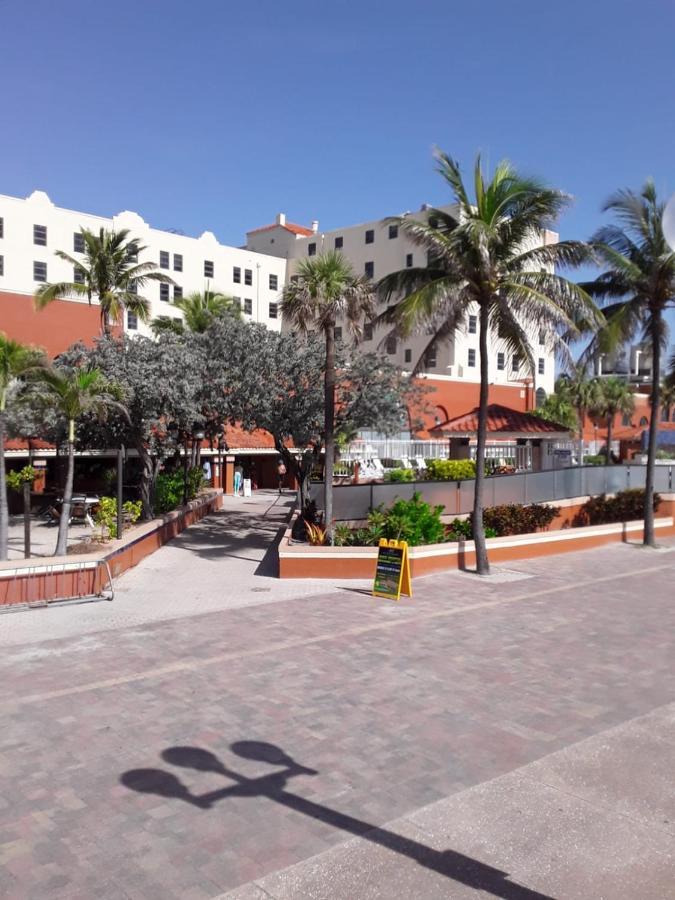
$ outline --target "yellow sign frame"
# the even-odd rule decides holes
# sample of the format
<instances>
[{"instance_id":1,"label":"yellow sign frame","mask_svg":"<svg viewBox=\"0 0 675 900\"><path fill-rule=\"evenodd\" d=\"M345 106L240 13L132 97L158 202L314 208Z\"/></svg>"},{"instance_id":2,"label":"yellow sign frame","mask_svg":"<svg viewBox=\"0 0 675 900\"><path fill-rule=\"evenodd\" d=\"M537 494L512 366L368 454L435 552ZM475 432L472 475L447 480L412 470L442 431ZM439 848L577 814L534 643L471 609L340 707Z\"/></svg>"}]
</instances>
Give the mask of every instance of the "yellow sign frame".
<instances>
[{"instance_id":1,"label":"yellow sign frame","mask_svg":"<svg viewBox=\"0 0 675 900\"><path fill-rule=\"evenodd\" d=\"M407 542L393 539L380 539L372 593L373 597L380 597L399 601L401 594L412 597L412 586L408 548ZM381 578L381 564L382 550L393 549L402 551L400 558L400 568L398 559L390 564L392 569L398 568L398 576L395 583L390 579L389 586Z\"/></svg>"}]
</instances>

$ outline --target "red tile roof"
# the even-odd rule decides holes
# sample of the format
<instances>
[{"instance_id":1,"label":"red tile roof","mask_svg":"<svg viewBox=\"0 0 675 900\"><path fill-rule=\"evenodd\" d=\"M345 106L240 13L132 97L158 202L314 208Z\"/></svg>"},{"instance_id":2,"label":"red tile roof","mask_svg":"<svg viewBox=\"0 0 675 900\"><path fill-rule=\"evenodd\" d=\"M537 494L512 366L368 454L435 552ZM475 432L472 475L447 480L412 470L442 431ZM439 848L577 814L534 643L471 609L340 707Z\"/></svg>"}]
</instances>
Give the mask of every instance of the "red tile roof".
<instances>
[{"instance_id":1,"label":"red tile roof","mask_svg":"<svg viewBox=\"0 0 675 900\"><path fill-rule=\"evenodd\" d=\"M251 432L245 430L238 426L233 426L229 425L225 427L225 439L230 452L235 450L254 449L268 450L275 448L274 438L268 431L258 430Z\"/></svg>"},{"instance_id":2,"label":"red tile roof","mask_svg":"<svg viewBox=\"0 0 675 900\"><path fill-rule=\"evenodd\" d=\"M309 236L314 233L311 228L288 222L284 224L275 223L250 230L246 233L251 234L272 230L278 227L283 228L294 234L302 236Z\"/></svg>"},{"instance_id":3,"label":"red tile roof","mask_svg":"<svg viewBox=\"0 0 675 900\"><path fill-rule=\"evenodd\" d=\"M537 416L497 404L489 404L488 409L488 419L487 430L490 435L500 434L509 435L517 434L525 436L568 433L568 429L563 426L543 420ZM448 420L430 431L433 434L439 432L450 435L472 435L477 433L478 425L478 406L468 413Z\"/></svg>"}]
</instances>

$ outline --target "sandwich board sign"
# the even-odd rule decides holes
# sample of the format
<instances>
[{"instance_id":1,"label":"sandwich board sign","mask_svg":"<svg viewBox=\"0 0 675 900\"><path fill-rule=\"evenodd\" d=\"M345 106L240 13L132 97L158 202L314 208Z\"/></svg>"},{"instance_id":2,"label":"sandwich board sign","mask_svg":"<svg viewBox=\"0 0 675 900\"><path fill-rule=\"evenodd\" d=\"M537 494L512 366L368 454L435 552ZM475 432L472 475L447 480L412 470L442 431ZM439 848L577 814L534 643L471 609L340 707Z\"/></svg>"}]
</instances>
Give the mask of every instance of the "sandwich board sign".
<instances>
[{"instance_id":1,"label":"sandwich board sign","mask_svg":"<svg viewBox=\"0 0 675 900\"><path fill-rule=\"evenodd\" d=\"M372 595L390 599L399 600L402 593L408 596L412 596L412 591L407 541L380 539Z\"/></svg>"}]
</instances>

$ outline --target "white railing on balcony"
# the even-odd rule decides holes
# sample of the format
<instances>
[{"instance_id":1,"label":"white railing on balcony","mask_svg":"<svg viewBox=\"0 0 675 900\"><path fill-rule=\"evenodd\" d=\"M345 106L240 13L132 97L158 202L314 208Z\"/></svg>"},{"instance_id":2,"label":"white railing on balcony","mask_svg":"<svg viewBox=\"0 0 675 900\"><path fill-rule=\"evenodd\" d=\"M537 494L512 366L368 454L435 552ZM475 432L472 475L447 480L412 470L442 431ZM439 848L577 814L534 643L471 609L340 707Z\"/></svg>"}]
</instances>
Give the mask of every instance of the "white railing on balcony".
<instances>
[{"instance_id":1,"label":"white railing on balcony","mask_svg":"<svg viewBox=\"0 0 675 900\"><path fill-rule=\"evenodd\" d=\"M418 441L393 438L391 439L370 439L353 441L346 450L341 453L341 461L354 461L377 458L383 460L401 460L405 458L413 461L416 457L429 458L448 458L449 445L447 440L433 441Z\"/></svg>"}]
</instances>

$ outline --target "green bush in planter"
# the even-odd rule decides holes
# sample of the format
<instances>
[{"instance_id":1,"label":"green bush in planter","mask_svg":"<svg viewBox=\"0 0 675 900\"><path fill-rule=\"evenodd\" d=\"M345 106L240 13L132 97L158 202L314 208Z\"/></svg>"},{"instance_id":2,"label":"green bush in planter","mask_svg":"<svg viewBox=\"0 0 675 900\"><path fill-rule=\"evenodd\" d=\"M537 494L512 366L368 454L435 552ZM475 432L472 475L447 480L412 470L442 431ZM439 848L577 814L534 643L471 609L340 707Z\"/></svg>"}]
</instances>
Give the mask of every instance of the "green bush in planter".
<instances>
[{"instance_id":1,"label":"green bush in planter","mask_svg":"<svg viewBox=\"0 0 675 900\"><path fill-rule=\"evenodd\" d=\"M540 529L548 527L559 514L558 508L544 504L531 504L527 505L515 504L504 504L484 509L483 520L485 528L494 531L494 536L501 536L533 533Z\"/></svg>"},{"instance_id":2,"label":"green bush in planter","mask_svg":"<svg viewBox=\"0 0 675 900\"><path fill-rule=\"evenodd\" d=\"M572 523L576 526L580 526L615 523L642 519L644 515L645 503L645 491L641 489L629 489L617 493L614 497L607 497L603 495L590 498L580 509ZM654 494L654 511L656 512L662 500L658 494Z\"/></svg>"},{"instance_id":3,"label":"green bush in planter","mask_svg":"<svg viewBox=\"0 0 675 900\"><path fill-rule=\"evenodd\" d=\"M387 473L386 480L393 483L407 483L415 481L415 473L413 469L396 468Z\"/></svg>"},{"instance_id":4,"label":"green bush in planter","mask_svg":"<svg viewBox=\"0 0 675 900\"><path fill-rule=\"evenodd\" d=\"M427 463L427 478L430 480L449 481L468 480L475 478L475 461L467 459L461 460L433 459Z\"/></svg>"}]
</instances>

